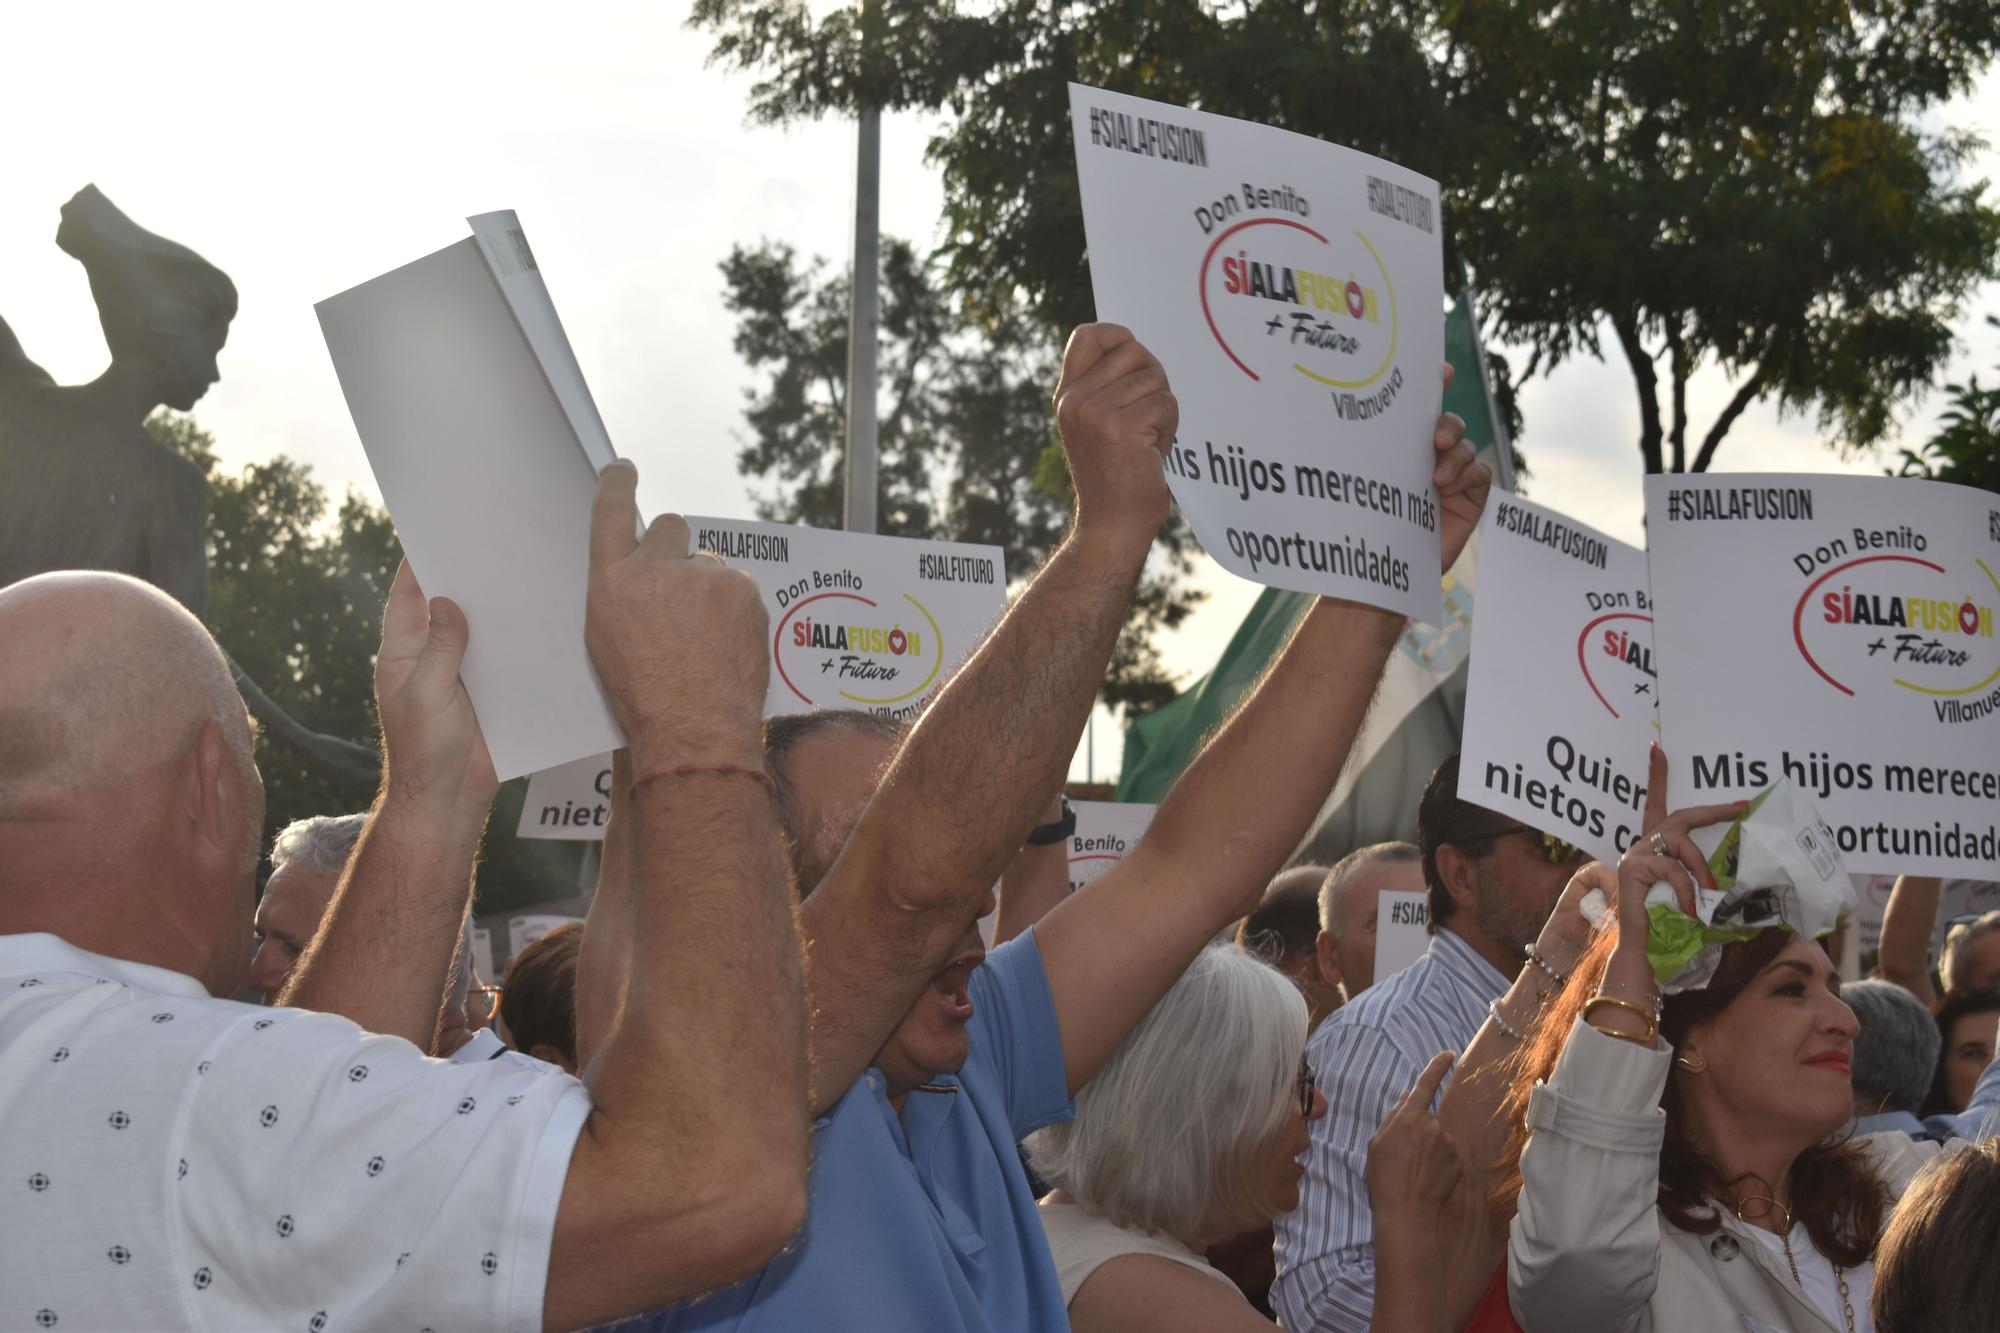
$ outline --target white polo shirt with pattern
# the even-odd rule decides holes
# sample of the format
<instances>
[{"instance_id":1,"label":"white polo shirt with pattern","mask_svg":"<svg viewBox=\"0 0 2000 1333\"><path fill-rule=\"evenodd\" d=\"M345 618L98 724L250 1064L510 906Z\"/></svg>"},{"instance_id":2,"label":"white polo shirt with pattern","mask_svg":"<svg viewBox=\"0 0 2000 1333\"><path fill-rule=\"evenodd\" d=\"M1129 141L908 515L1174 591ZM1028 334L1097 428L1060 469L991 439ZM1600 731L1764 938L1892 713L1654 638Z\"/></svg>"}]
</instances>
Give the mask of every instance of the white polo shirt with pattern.
<instances>
[{"instance_id":1,"label":"white polo shirt with pattern","mask_svg":"<svg viewBox=\"0 0 2000 1333\"><path fill-rule=\"evenodd\" d=\"M37 1329L278 1330L313 1333L385 1328L539 1330L554 1221L573 1146L590 1106L582 1085L553 1065L534 1070L507 1060L458 1065L428 1058L403 1039L370 1034L336 1016L214 999L190 976L81 951L52 934L0 935L0 1327Z\"/></svg>"}]
</instances>

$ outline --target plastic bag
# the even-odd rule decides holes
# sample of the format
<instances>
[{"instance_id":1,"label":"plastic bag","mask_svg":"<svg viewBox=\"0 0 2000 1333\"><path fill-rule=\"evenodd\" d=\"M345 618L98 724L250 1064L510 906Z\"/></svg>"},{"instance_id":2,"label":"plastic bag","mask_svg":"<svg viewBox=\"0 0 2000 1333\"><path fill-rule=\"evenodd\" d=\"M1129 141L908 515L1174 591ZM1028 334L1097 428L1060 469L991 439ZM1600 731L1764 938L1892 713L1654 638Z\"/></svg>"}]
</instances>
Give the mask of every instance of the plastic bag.
<instances>
[{"instance_id":1,"label":"plastic bag","mask_svg":"<svg viewBox=\"0 0 2000 1333\"><path fill-rule=\"evenodd\" d=\"M1648 956L1666 993L1705 988L1715 971L1723 944L1750 938L1761 929L1778 926L1812 940L1831 931L1858 906L1834 833L1813 804L1787 778L1763 791L1732 824L1695 830L1691 836L1705 854L1718 889L1697 888L1698 922L1683 913L1670 885L1656 884L1646 897L1653 928L1649 940Z\"/></svg>"}]
</instances>

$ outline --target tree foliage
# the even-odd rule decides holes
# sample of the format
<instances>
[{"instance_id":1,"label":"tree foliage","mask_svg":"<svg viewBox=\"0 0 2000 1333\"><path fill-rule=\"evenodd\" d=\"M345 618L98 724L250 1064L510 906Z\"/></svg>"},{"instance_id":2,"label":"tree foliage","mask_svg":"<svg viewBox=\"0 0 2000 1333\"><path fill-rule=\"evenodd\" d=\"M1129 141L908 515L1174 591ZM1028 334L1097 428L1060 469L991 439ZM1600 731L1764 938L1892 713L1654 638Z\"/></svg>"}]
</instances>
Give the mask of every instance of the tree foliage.
<instances>
[{"instance_id":1,"label":"tree foliage","mask_svg":"<svg viewBox=\"0 0 2000 1333\"><path fill-rule=\"evenodd\" d=\"M1941 415L1939 430L1916 450L1905 448L1900 455L1899 475L1924 477L1978 487L2000 493L2000 386L1986 387L1974 373L1964 382L1946 385L1948 406ZM2000 329L2000 318L1987 316L1988 325Z\"/></svg>"},{"instance_id":2,"label":"tree foliage","mask_svg":"<svg viewBox=\"0 0 2000 1333\"><path fill-rule=\"evenodd\" d=\"M210 630L246 673L292 716L312 729L370 744L380 732L373 699L373 671L383 603L403 554L388 515L351 492L330 517L326 490L312 479L311 468L282 455L247 465L234 475L219 468L212 437L192 417L161 410L146 422L155 437L201 466L209 481ZM573 892L577 854L566 844L526 842L512 838L525 788L525 780L508 784L496 806L480 873L480 910L492 911ZM329 779L262 734L255 755L267 789L265 848L276 831L297 818L367 809L373 790Z\"/></svg>"},{"instance_id":3,"label":"tree foliage","mask_svg":"<svg viewBox=\"0 0 2000 1333\"><path fill-rule=\"evenodd\" d=\"M1000 546L1015 578L1036 569L1066 531L1071 500L1062 452L1052 433L1048 402L1060 366L1050 339L1015 313L976 323L940 294L928 269L907 242L887 237L883 246L879 324L879 530L889 535L959 540ZM736 247L722 264L726 307L736 316L735 348L758 374L758 385L745 391L749 436L739 455L740 471L767 484L756 505L761 518L829 528L841 525L850 282L820 259L803 262L791 247L766 241L753 248ZM1103 694L1108 704L1148 708L1172 694L1151 635L1182 620L1197 596L1184 585L1191 547L1185 529L1175 522L1166 529L1114 658Z\"/></svg>"},{"instance_id":4,"label":"tree foliage","mask_svg":"<svg viewBox=\"0 0 2000 1333\"><path fill-rule=\"evenodd\" d=\"M1875 444L1944 363L1963 296L1999 270L2000 220L1979 183L1956 179L1979 141L1933 123L1937 105L1967 88L2000 46L2000 7L1963 0L1590 0L1556 7L1527 0L1355 0L1341 5L1280 0L1000 0L975 6L924 0L881 0L869 43L850 8L815 22L797 0L697 0L692 20L715 33L717 59L760 73L753 114L771 122L873 106L945 110L950 120L929 151L944 174L948 239L942 252L951 288L989 318L1017 304L1055 330L1091 314L1066 88L1072 80L1290 128L1393 158L1441 180L1450 246L1470 263L1492 333L1531 350L1529 373L1599 349L1607 331L1633 372L1647 470L1704 470L1744 409L1761 398L1818 416L1829 443L1850 451ZM1721 367L1734 397L1706 427L1689 419L1687 383L1703 366Z\"/></svg>"}]
</instances>

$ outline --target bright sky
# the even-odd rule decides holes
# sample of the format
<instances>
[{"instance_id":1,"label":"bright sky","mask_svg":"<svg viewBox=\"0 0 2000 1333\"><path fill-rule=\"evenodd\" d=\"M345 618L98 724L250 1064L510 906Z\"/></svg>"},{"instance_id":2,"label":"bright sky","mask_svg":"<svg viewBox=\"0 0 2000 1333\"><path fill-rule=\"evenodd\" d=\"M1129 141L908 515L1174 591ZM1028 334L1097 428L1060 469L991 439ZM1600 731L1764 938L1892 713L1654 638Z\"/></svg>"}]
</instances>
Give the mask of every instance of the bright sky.
<instances>
[{"instance_id":1,"label":"bright sky","mask_svg":"<svg viewBox=\"0 0 2000 1333\"><path fill-rule=\"evenodd\" d=\"M615 444L640 465L644 509L748 515L748 491L734 468L748 370L733 350L717 265L734 243L779 238L803 253L842 257L851 241L853 128L844 122L773 131L746 122L749 79L706 67L708 38L680 26L685 4L654 0L545 7L346 3L332 22L324 9L270 4L43 4L13 11L0 57L0 113L12 131L0 210L0 311L32 358L66 384L92 379L108 361L83 270L53 245L60 204L92 182L142 226L194 248L232 276L242 297L216 386L195 410L230 465L284 452L310 464L335 496L350 487L378 499L315 323L313 302L465 236L464 216L501 207L518 210ZM1623 361L1570 365L1527 390L1525 439L1535 498L1627 540L1640 540L1636 402ZM883 129L883 229L926 243L935 238L942 189L921 158L928 125L896 116ZM1881 460L1841 461L1816 442L1813 424L1758 407L1740 420L1718 457L1719 469L1879 471ZM1210 602L1165 644L1171 665L1189 679L1211 664L1259 589L1206 565ZM2000 339L1979 320L2000 308L2000 289L1987 288L1968 307L1950 379L2000 363ZM1947 111L1949 123L2000 136L2000 81L1990 75L1974 98ZM1697 437L1730 393L1713 375L1696 379L1689 399ZM1098 718L1096 775L1117 768L1118 736ZM1937 412L1935 397L1915 413L1908 438L1925 439ZM2000 177L2000 152L1987 151L1974 174Z\"/></svg>"}]
</instances>

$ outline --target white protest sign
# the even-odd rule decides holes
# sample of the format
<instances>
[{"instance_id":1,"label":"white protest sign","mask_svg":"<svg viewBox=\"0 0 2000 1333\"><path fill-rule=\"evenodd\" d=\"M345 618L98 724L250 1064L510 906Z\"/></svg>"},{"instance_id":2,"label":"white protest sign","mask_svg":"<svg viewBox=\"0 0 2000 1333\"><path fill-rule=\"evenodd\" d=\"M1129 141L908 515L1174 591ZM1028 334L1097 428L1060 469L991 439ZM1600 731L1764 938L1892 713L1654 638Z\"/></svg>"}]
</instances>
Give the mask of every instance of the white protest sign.
<instances>
[{"instance_id":1,"label":"white protest sign","mask_svg":"<svg viewBox=\"0 0 2000 1333\"><path fill-rule=\"evenodd\" d=\"M1645 553L1544 507L1497 493L1484 511L1480 532L1480 612L1473 624L1458 796L1575 844L1610 865L1640 833L1648 777L1649 747L1656 735L1657 686L1652 651L1652 615Z\"/></svg>"},{"instance_id":2,"label":"white protest sign","mask_svg":"<svg viewBox=\"0 0 2000 1333\"><path fill-rule=\"evenodd\" d=\"M1379 894L1373 983L1378 986L1390 976L1414 963L1427 951L1430 940L1427 896L1423 892L1392 890Z\"/></svg>"},{"instance_id":3,"label":"white protest sign","mask_svg":"<svg viewBox=\"0 0 2000 1333\"><path fill-rule=\"evenodd\" d=\"M1068 874L1070 891L1074 892L1089 883L1124 857L1144 834L1158 808L1155 804L1085 801L1071 803L1077 819L1076 829L1068 841Z\"/></svg>"},{"instance_id":4,"label":"white protest sign","mask_svg":"<svg viewBox=\"0 0 2000 1333\"><path fill-rule=\"evenodd\" d=\"M1437 495L1431 481L1445 348L1437 183L1386 161L1287 131L1072 84L1070 90L1080 190L1098 318L1128 326L1164 366L1180 408L1179 434L1166 462L1171 489L1204 549L1230 572L1273 586L1358 600L1435 624L1441 616Z\"/></svg>"},{"instance_id":5,"label":"white protest sign","mask_svg":"<svg viewBox=\"0 0 2000 1333\"><path fill-rule=\"evenodd\" d=\"M508 925L510 949L510 960L528 946L558 927L584 919L576 916L553 914L526 914L509 918Z\"/></svg>"},{"instance_id":6,"label":"white protest sign","mask_svg":"<svg viewBox=\"0 0 2000 1333\"><path fill-rule=\"evenodd\" d=\"M476 974L490 982L496 979L495 966L492 947L492 934L490 928L483 926L474 926L472 933L472 953Z\"/></svg>"},{"instance_id":7,"label":"white protest sign","mask_svg":"<svg viewBox=\"0 0 2000 1333\"><path fill-rule=\"evenodd\" d=\"M461 672L499 776L503 780L622 744L582 640L590 521L598 467L609 460L609 447L526 240L510 213L473 218L476 235L318 303L315 307L351 416L414 573L428 595L452 597L465 613L473 631ZM542 360L543 351L566 358L567 371Z\"/></svg>"},{"instance_id":8,"label":"white protest sign","mask_svg":"<svg viewBox=\"0 0 2000 1333\"><path fill-rule=\"evenodd\" d=\"M1670 792L1674 806L1740 799L1787 775L1832 825L1847 869L1860 874L1919 874L2000 879L2000 643L1994 624L2000 597L2000 496L1922 480L1812 475L1648 476L1645 487L1661 691L1662 742L1672 762Z\"/></svg>"},{"instance_id":9,"label":"white protest sign","mask_svg":"<svg viewBox=\"0 0 2000 1333\"><path fill-rule=\"evenodd\" d=\"M771 636L770 676L765 711L768 716L827 709L854 709L901 718L913 716L984 637L1006 607L1004 552L994 546L889 537L752 521L689 516L695 547L713 551L757 579L769 617ZM603 754L534 775L516 836L531 838L600 840L608 812L609 756Z\"/></svg>"},{"instance_id":10,"label":"white protest sign","mask_svg":"<svg viewBox=\"0 0 2000 1333\"><path fill-rule=\"evenodd\" d=\"M611 764L609 753L590 756L531 775L516 836L553 840L602 841L610 810Z\"/></svg>"}]
</instances>

